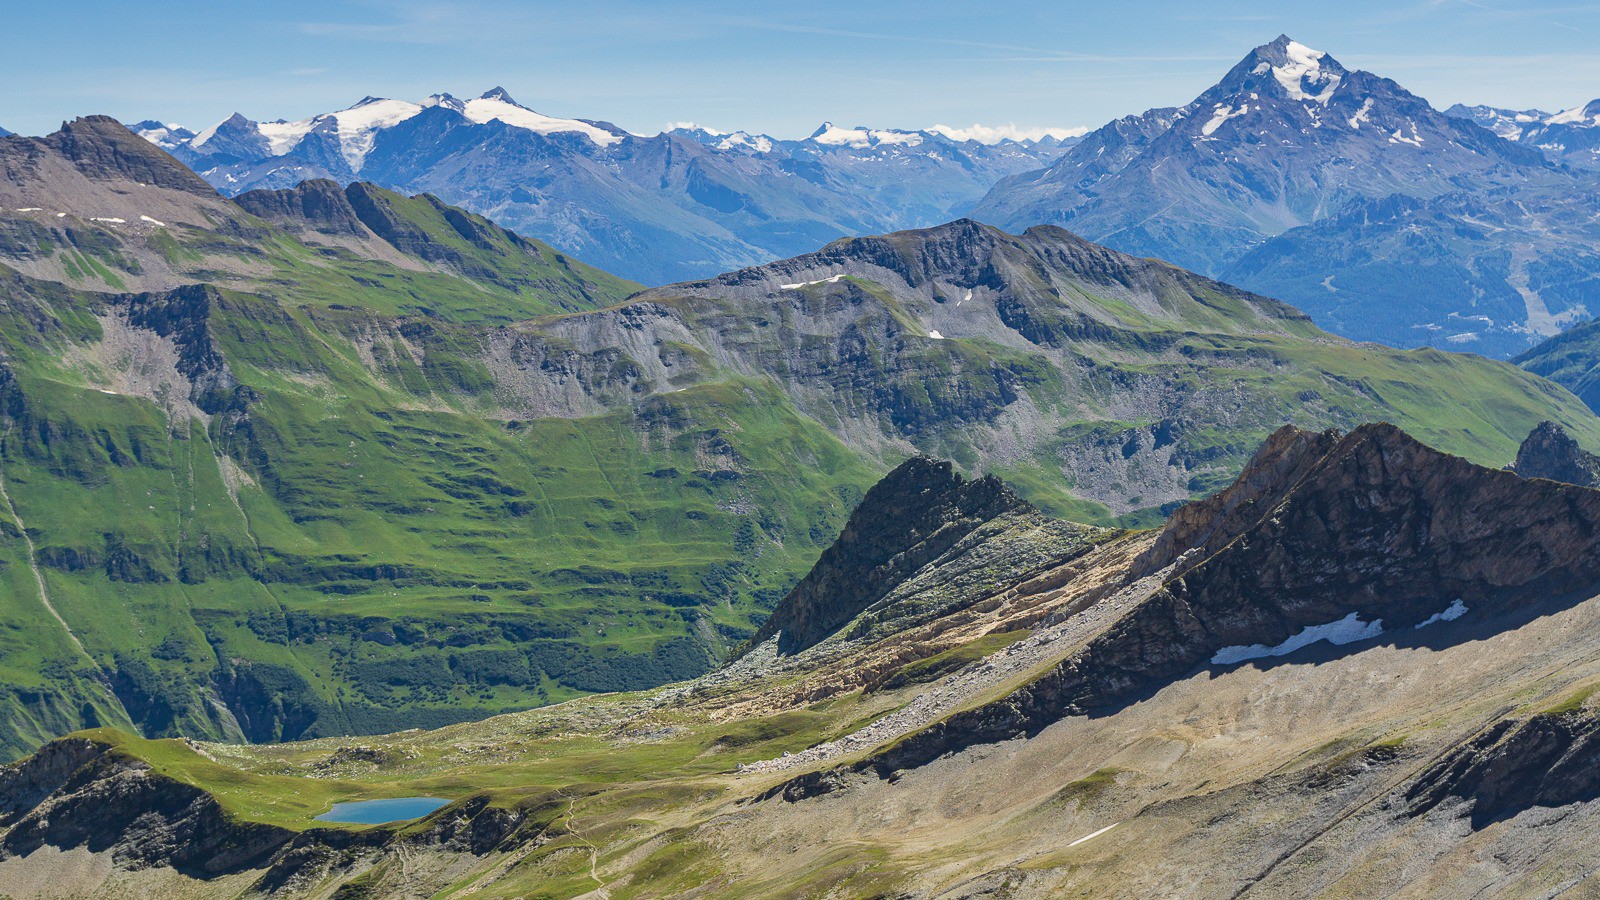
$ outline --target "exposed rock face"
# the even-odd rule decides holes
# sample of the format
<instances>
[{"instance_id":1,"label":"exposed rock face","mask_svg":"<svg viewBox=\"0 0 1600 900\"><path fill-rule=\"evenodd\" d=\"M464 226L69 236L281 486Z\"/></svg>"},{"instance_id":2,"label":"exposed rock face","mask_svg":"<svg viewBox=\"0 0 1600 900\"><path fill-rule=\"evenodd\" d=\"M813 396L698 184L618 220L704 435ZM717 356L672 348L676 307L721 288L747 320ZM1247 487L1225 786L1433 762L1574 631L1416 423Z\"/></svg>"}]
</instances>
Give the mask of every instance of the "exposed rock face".
<instances>
[{"instance_id":1,"label":"exposed rock face","mask_svg":"<svg viewBox=\"0 0 1600 900\"><path fill-rule=\"evenodd\" d=\"M64 124L60 130L37 141L52 147L73 163L86 175L94 180L116 182L128 180L189 193L209 199L217 194L205 181L154 145L135 135L111 117L97 115L80 118Z\"/></svg>"},{"instance_id":2,"label":"exposed rock face","mask_svg":"<svg viewBox=\"0 0 1600 900\"><path fill-rule=\"evenodd\" d=\"M212 875L260 865L293 837L291 832L271 825L233 822L210 793L167 777L105 745L77 737L53 743L17 766L0 769L0 824L8 827L0 841L0 856L25 856L47 845L62 848L86 846L96 850L110 849L119 863L131 867L163 865L199 875Z\"/></svg>"},{"instance_id":3,"label":"exposed rock face","mask_svg":"<svg viewBox=\"0 0 1600 900\"><path fill-rule=\"evenodd\" d=\"M1561 712L1549 712L1522 719L1504 719L1428 768L1406 791L1408 815L1422 815L1453 797L1472 802L1471 822L1476 829L1534 806L1557 807L1600 798L1600 718L1594 710L1581 707Z\"/></svg>"},{"instance_id":4,"label":"exposed rock face","mask_svg":"<svg viewBox=\"0 0 1600 900\"><path fill-rule=\"evenodd\" d=\"M1600 457L1583 450L1559 425L1548 421L1540 424L1520 446L1513 470L1518 474L1528 478L1542 478L1592 488L1600 488Z\"/></svg>"},{"instance_id":5,"label":"exposed rock face","mask_svg":"<svg viewBox=\"0 0 1600 900\"><path fill-rule=\"evenodd\" d=\"M234 202L251 214L276 222L307 227L324 234L341 234L356 237L370 237L370 233L351 205L343 188L336 182L326 179L311 179L293 188L278 190L255 190L235 197Z\"/></svg>"},{"instance_id":6,"label":"exposed rock face","mask_svg":"<svg viewBox=\"0 0 1600 900\"><path fill-rule=\"evenodd\" d=\"M980 526L1004 513L1028 507L1006 486L993 476L969 482L954 472L952 464L917 456L900 465L867 493L836 542L825 551L812 571L790 592L751 641L756 645L776 635L781 653L803 651L842 626L928 563L932 562Z\"/></svg>"},{"instance_id":7,"label":"exposed rock face","mask_svg":"<svg viewBox=\"0 0 1600 900\"><path fill-rule=\"evenodd\" d=\"M1269 437L1233 484L1214 496L1182 506L1172 514L1150 551L1136 562L1136 576L1152 573L1183 558L1194 564L1222 549L1254 525L1317 465L1342 437L1336 430L1313 433L1286 426Z\"/></svg>"},{"instance_id":8,"label":"exposed rock face","mask_svg":"<svg viewBox=\"0 0 1600 900\"><path fill-rule=\"evenodd\" d=\"M926 762L951 750L1035 731L1062 717L1112 707L1208 663L1222 647L1276 646L1307 628L1325 626L1351 616L1406 635L1460 600L1473 616L1492 616L1600 583L1600 492L1549 481L1527 480L1432 450L1390 425L1378 423L1344 435L1311 435L1286 429L1270 440L1232 489L1178 517L1135 573L1194 553L1159 590L1107 631L1044 676L1002 700L953 717L892 747L867 763L881 774Z\"/></svg>"}]
</instances>

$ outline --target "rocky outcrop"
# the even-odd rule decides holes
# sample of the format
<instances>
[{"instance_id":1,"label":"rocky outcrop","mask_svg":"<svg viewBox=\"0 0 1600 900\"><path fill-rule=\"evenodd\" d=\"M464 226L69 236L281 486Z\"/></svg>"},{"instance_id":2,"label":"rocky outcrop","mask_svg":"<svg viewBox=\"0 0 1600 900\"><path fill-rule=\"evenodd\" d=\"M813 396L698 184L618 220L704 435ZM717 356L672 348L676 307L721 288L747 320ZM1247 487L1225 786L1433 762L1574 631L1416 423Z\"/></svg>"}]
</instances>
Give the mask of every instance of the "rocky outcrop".
<instances>
[{"instance_id":1,"label":"rocky outcrop","mask_svg":"<svg viewBox=\"0 0 1600 900\"><path fill-rule=\"evenodd\" d=\"M1407 816L1421 816L1452 799L1470 802L1472 827L1479 828L1535 806L1558 807L1600 798L1600 714L1579 704L1570 710L1550 711L1523 719L1503 719L1430 766L1405 792Z\"/></svg>"},{"instance_id":2,"label":"rocky outcrop","mask_svg":"<svg viewBox=\"0 0 1600 900\"><path fill-rule=\"evenodd\" d=\"M1230 664L1215 655L1224 648L1276 647L1306 629L1324 627L1350 618L1377 631L1407 634L1463 605L1468 615L1485 618L1572 593L1600 589L1600 492L1488 469L1428 448L1392 426L1377 423L1343 435L1282 431L1269 441L1232 489L1176 518L1135 575L1165 561L1182 561L1169 580L1110 629L1028 685L1001 700L951 717L902 741L860 765L883 774L924 763L946 752L1037 731L1062 717L1110 709L1201 666Z\"/></svg>"},{"instance_id":3,"label":"rocky outcrop","mask_svg":"<svg viewBox=\"0 0 1600 900\"><path fill-rule=\"evenodd\" d=\"M160 774L147 764L93 739L70 738L52 743L18 765L0 770L0 823L8 827L0 841L0 857L24 857L46 846L108 851L119 864L129 867L168 866L199 878L261 866L294 837L288 829L233 820L210 793Z\"/></svg>"},{"instance_id":4,"label":"rocky outcrop","mask_svg":"<svg viewBox=\"0 0 1600 900\"><path fill-rule=\"evenodd\" d=\"M234 202L246 211L261 218L298 228L303 226L321 234L342 235L364 238L372 236L350 203L343 187L330 179L310 179L293 188L278 190L254 190L234 198Z\"/></svg>"},{"instance_id":5,"label":"rocky outcrop","mask_svg":"<svg viewBox=\"0 0 1600 900\"><path fill-rule=\"evenodd\" d=\"M128 322L132 327L147 329L172 342L177 352L176 368L190 383L190 399L196 408L212 416L226 412L242 413L254 394L249 388L241 386L233 374L212 329L215 307L224 302L222 294L211 285L195 284L164 292L139 294L116 299L114 305L125 309Z\"/></svg>"},{"instance_id":6,"label":"rocky outcrop","mask_svg":"<svg viewBox=\"0 0 1600 900\"><path fill-rule=\"evenodd\" d=\"M112 117L96 115L81 118L65 123L59 131L37 141L53 148L92 180L112 182L131 181L184 192L207 198L215 198L216 191L196 174L150 142L135 135Z\"/></svg>"},{"instance_id":7,"label":"rocky outcrop","mask_svg":"<svg viewBox=\"0 0 1600 900\"><path fill-rule=\"evenodd\" d=\"M916 456L903 463L865 494L837 541L826 550L810 573L788 594L750 643L756 645L776 636L780 652L792 654L812 646L856 616L987 521L1028 505L993 476L969 482L954 471L953 464Z\"/></svg>"},{"instance_id":8,"label":"rocky outcrop","mask_svg":"<svg viewBox=\"0 0 1600 900\"><path fill-rule=\"evenodd\" d=\"M1337 431L1307 432L1287 425L1273 434L1258 450L1232 485L1210 497L1182 506L1171 515L1152 548L1135 562L1134 577L1141 577L1179 561L1180 556L1192 564L1219 551L1262 520L1336 445L1342 436Z\"/></svg>"},{"instance_id":9,"label":"rocky outcrop","mask_svg":"<svg viewBox=\"0 0 1600 900\"><path fill-rule=\"evenodd\" d=\"M1547 421L1537 426L1520 447L1512 470L1526 478L1542 478L1592 488L1600 488L1600 457L1586 451L1558 424Z\"/></svg>"}]
</instances>

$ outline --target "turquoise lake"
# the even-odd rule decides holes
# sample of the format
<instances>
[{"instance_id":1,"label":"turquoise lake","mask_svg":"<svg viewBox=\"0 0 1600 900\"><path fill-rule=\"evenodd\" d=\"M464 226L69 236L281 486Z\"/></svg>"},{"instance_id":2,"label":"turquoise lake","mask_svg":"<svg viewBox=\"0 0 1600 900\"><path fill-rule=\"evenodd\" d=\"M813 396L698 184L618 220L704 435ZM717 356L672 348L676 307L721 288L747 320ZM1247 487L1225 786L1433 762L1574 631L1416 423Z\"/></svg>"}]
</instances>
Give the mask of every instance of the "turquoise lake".
<instances>
[{"instance_id":1,"label":"turquoise lake","mask_svg":"<svg viewBox=\"0 0 1600 900\"><path fill-rule=\"evenodd\" d=\"M430 797L400 798L336 803L329 812L314 817L318 821L360 824L379 824L420 818L448 804L449 800Z\"/></svg>"}]
</instances>

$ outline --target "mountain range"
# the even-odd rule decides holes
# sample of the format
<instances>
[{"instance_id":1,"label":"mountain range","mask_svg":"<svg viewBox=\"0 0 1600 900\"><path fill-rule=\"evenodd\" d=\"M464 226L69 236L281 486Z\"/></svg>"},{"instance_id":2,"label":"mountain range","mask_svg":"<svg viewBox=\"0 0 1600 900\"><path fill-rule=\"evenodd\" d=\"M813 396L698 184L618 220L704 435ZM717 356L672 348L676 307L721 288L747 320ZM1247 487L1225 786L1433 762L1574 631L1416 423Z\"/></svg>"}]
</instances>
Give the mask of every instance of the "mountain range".
<instances>
[{"instance_id":1,"label":"mountain range","mask_svg":"<svg viewBox=\"0 0 1600 900\"><path fill-rule=\"evenodd\" d=\"M1596 177L1546 159L1529 134L1516 144L1462 116L1443 114L1390 79L1345 68L1329 55L1282 37L1251 52L1213 87L1183 107L1156 109L1109 124L1088 136L1050 167L1002 180L972 213L1005 228L1052 221L1125 252L1155 256L1294 303L1337 334L1399 346L1435 345L1506 357L1592 314L1600 262L1593 253Z\"/></svg>"},{"instance_id":2,"label":"mountain range","mask_svg":"<svg viewBox=\"0 0 1600 900\"><path fill-rule=\"evenodd\" d=\"M931 452L1007 478L1034 507L1099 527L1153 524L1176 506L1232 480L1260 440L1288 420L1321 430L1385 418L1450 451L1499 467L1539 421L1555 420L1583 442L1600 445L1600 420L1568 391L1512 366L1472 356L1358 345L1323 332L1292 307L1156 261L1130 257L1045 225L1015 236L973 221L833 242L808 255L648 291L432 197L322 179L225 198L160 148L105 117L88 117L44 138L0 139L0 265L5 267L0 394L6 596L2 746L18 750L97 722L143 733L260 741L382 731L456 721L602 691L638 689L696 675L755 633L877 477L907 456Z\"/></svg>"},{"instance_id":3,"label":"mountain range","mask_svg":"<svg viewBox=\"0 0 1600 900\"><path fill-rule=\"evenodd\" d=\"M1120 251L1161 259L1293 303L1336 334L1403 347L1435 346L1506 358L1600 310L1596 226L1587 214L1600 190L1594 105L1555 114L1456 105L1443 114L1389 78L1346 68L1331 56L1282 37L1255 50L1190 103L1118 119L1080 139L1069 131L933 127L918 132L824 125L802 141L683 125L653 136L634 135L603 121L547 117L517 103L500 87L468 101L440 93L417 103L368 97L351 108L298 121L256 122L238 114L198 133L152 120L132 126L230 196L257 188L285 188L313 178L371 182L406 193L427 192L626 277L658 285L796 255L835 238L933 225L965 214L1012 231L1056 223Z\"/></svg>"},{"instance_id":4,"label":"mountain range","mask_svg":"<svg viewBox=\"0 0 1600 900\"><path fill-rule=\"evenodd\" d=\"M1600 166L1600 100L1594 100L1582 106L1556 113L1550 113L1539 110L1510 110L1481 105L1471 106L1457 104L1445 110L1445 114L1472 121L1508 140L1535 148L1553 159L1575 167L1590 168Z\"/></svg>"},{"instance_id":5,"label":"mountain range","mask_svg":"<svg viewBox=\"0 0 1600 900\"><path fill-rule=\"evenodd\" d=\"M418 103L369 97L346 109L298 121L255 122L237 114L199 133L149 120L132 128L181 160L227 196L258 188L286 188L308 179L361 180L408 192L426 191L624 276L656 284L708 275L801 252L838 237L933 224L955 218L1001 177L1046 163L1058 155L1067 131L1016 140L989 129L903 131L823 126L803 141L685 126L651 136L632 134L603 121L551 118L520 105L501 87L469 100L438 93Z\"/></svg>"}]
</instances>

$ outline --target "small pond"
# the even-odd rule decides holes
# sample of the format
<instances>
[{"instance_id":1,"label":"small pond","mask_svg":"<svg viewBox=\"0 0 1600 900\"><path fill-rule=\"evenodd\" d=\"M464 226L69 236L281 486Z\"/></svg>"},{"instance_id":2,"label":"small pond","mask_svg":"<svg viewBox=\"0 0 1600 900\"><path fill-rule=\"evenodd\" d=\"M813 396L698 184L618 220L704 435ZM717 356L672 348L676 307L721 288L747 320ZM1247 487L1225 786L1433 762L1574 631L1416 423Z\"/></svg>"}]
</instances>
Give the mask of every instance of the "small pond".
<instances>
[{"instance_id":1,"label":"small pond","mask_svg":"<svg viewBox=\"0 0 1600 900\"><path fill-rule=\"evenodd\" d=\"M314 818L318 821L359 824L380 824L420 818L448 804L449 800L430 797L401 798L335 803L331 810Z\"/></svg>"}]
</instances>

